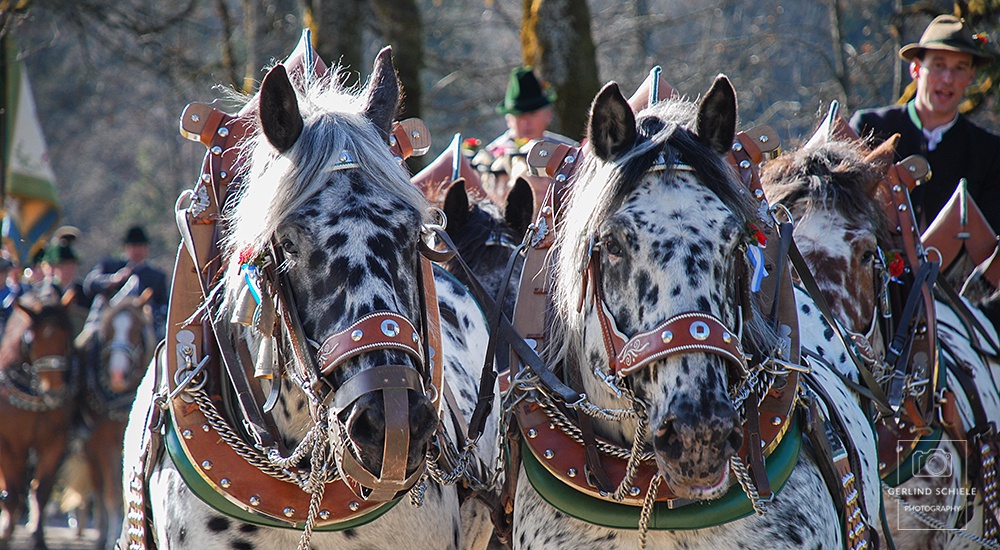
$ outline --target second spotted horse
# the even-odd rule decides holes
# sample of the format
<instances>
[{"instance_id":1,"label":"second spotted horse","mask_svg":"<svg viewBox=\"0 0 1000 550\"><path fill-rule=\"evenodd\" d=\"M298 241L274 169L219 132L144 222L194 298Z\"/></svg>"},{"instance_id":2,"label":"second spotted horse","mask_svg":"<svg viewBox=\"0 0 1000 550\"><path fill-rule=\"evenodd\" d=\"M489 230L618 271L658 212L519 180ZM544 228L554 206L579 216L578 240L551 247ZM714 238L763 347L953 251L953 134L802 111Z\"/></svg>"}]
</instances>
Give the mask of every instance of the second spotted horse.
<instances>
[{"instance_id":1,"label":"second spotted horse","mask_svg":"<svg viewBox=\"0 0 1000 550\"><path fill-rule=\"evenodd\" d=\"M823 364L805 366L799 359L798 343L837 356L845 352L815 324L798 324L779 303L773 316L764 315L753 276L765 263L758 253L771 216L760 211L726 160L736 137L736 97L729 80L720 76L698 104L676 98L655 103L636 114L614 83L605 87L593 101L585 149L546 151L554 184L535 224L513 323L539 355L521 352L511 371L500 375L505 409L511 416L509 456L511 483L502 502L511 506L514 548L602 547L711 548L747 546L870 547L877 535L872 525L880 503L874 433L851 388ZM772 286L771 293L791 291L788 272Z\"/></svg>"}]
</instances>

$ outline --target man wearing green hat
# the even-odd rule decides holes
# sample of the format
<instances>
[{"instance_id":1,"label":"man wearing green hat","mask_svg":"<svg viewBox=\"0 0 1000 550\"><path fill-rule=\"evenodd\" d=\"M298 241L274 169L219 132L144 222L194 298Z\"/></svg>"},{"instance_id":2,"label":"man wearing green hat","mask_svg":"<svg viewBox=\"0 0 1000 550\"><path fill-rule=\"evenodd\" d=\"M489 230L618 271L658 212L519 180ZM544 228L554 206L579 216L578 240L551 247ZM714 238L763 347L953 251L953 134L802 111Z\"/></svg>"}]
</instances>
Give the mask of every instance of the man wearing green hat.
<instances>
[{"instance_id":1,"label":"man wearing green hat","mask_svg":"<svg viewBox=\"0 0 1000 550\"><path fill-rule=\"evenodd\" d=\"M480 171L503 175L503 183L506 183L506 176L518 174L517 159L522 159L526 152L525 146L532 140L546 139L573 146L579 145L571 139L547 130L554 116L552 104L556 97L547 84L539 80L531 67L517 67L511 71L510 77L503 101L496 109L498 113L504 115L508 130L481 149L472 162ZM485 180L483 184L489 186Z\"/></svg>"},{"instance_id":2,"label":"man wearing green hat","mask_svg":"<svg viewBox=\"0 0 1000 550\"><path fill-rule=\"evenodd\" d=\"M965 178L971 195L995 230L1000 230L1000 156L1000 136L978 126L959 113L959 106L964 99L967 87L975 81L975 69L991 62L993 58L981 48L985 41L982 35L974 36L963 20L950 15L941 15L930 23L917 43L912 43L901 48L899 55L909 63L909 72L916 85L915 97L906 104L858 111L849 123L862 137L872 133L879 142L896 133L901 135L896 151L899 159L916 154L924 156L931 166L932 178L915 188L911 196L914 212L921 229L926 228L951 197L961 179Z\"/></svg>"}]
</instances>

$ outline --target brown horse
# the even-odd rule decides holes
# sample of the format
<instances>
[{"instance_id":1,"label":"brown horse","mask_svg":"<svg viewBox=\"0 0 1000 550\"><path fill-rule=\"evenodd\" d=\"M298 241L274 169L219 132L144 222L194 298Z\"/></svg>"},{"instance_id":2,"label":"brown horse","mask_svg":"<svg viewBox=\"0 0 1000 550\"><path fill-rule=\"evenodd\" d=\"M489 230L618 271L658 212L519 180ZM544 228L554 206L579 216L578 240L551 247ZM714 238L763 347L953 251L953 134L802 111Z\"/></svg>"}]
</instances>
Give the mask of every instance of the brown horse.
<instances>
[{"instance_id":1,"label":"brown horse","mask_svg":"<svg viewBox=\"0 0 1000 550\"><path fill-rule=\"evenodd\" d=\"M72 327L66 306L73 298L72 291L60 299L58 292L49 287L44 287L36 293L25 295L16 303L14 311L6 326L0 346L0 430L0 511L4 517L0 518L0 548L5 548L22 513L31 486L34 499L32 537L34 549L45 548L42 513L48 500L66 449L76 398L72 381L73 364ZM33 466L29 463L29 457L34 454Z\"/></svg>"},{"instance_id":2,"label":"brown horse","mask_svg":"<svg viewBox=\"0 0 1000 550\"><path fill-rule=\"evenodd\" d=\"M91 316L92 321L75 341L82 356L83 385L81 409L82 421L85 427L82 448L83 457L89 467L90 481L95 500L94 519L99 532L96 547L100 549L114 544L122 525L123 504L121 479L123 438L128 418L138 385L144 375L155 346L152 311L147 302L152 295L151 288L136 297L127 286L108 301L98 297Z\"/></svg>"}]
</instances>

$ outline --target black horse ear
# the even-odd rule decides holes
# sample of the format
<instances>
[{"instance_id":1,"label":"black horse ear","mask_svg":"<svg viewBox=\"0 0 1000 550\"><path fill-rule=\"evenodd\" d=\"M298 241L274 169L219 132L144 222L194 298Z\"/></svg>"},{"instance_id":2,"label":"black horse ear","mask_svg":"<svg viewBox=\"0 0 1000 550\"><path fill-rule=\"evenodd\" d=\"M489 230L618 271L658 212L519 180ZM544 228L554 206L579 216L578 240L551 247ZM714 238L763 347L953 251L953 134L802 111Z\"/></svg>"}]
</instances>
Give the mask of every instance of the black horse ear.
<instances>
[{"instance_id":1,"label":"black horse ear","mask_svg":"<svg viewBox=\"0 0 1000 550\"><path fill-rule=\"evenodd\" d=\"M696 127L698 136L703 143L720 154L726 154L732 147L736 132L737 114L736 92L728 78L720 73L716 78L711 87L702 99L698 108Z\"/></svg>"},{"instance_id":2,"label":"black horse ear","mask_svg":"<svg viewBox=\"0 0 1000 550\"><path fill-rule=\"evenodd\" d=\"M588 141L591 145L597 157L606 162L614 160L624 151L630 149L634 144L637 133L634 113L616 83L612 82L604 86L595 99L591 107L590 117L587 130Z\"/></svg>"},{"instance_id":3,"label":"black horse ear","mask_svg":"<svg viewBox=\"0 0 1000 550\"><path fill-rule=\"evenodd\" d=\"M284 66L279 64L272 68L265 77L261 86L259 114L261 127L268 141L280 152L285 152L293 146L301 134L304 124L299 110L297 97Z\"/></svg>"},{"instance_id":4,"label":"black horse ear","mask_svg":"<svg viewBox=\"0 0 1000 550\"><path fill-rule=\"evenodd\" d=\"M507 197L504 213L504 217L516 236L521 237L526 231L534 216L534 194L530 183L521 177L518 177Z\"/></svg>"},{"instance_id":5,"label":"black horse ear","mask_svg":"<svg viewBox=\"0 0 1000 550\"><path fill-rule=\"evenodd\" d=\"M392 130L392 123L396 115L400 99L400 87L392 61L391 47L385 47L380 51L375 60L372 74L366 86L368 93L368 99L367 104L363 111L366 117L371 120L387 143Z\"/></svg>"},{"instance_id":6,"label":"black horse ear","mask_svg":"<svg viewBox=\"0 0 1000 550\"><path fill-rule=\"evenodd\" d=\"M468 221L470 210L470 205L465 185L465 179L459 178L452 183L447 192L443 206L443 210L448 221L447 230L457 230L463 228Z\"/></svg>"}]
</instances>

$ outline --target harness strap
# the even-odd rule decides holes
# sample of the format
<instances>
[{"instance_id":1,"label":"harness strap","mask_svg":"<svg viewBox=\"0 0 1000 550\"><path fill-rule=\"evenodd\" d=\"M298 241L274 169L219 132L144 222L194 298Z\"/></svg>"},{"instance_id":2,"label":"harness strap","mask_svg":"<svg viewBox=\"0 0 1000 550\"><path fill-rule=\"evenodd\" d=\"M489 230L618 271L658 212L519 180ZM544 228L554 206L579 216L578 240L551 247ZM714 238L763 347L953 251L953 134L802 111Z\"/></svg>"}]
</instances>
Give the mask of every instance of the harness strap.
<instances>
[{"instance_id":1,"label":"harness strap","mask_svg":"<svg viewBox=\"0 0 1000 550\"><path fill-rule=\"evenodd\" d=\"M911 325L920 314L920 308L923 304L923 288L933 286L940 265L936 262L924 262L915 276L912 287L901 315L898 320L897 329L887 349L886 362L893 367L888 394L890 408L898 410L903 398L902 393L905 377L909 370L909 365L907 361L915 332Z\"/></svg>"},{"instance_id":2,"label":"harness strap","mask_svg":"<svg viewBox=\"0 0 1000 550\"><path fill-rule=\"evenodd\" d=\"M154 397L150 402L145 417L144 427L141 438L139 459L130 472L126 472L129 481L128 490L124 495L125 503L125 523L116 546L118 550L155 550L156 546L150 519L148 481L151 477L153 468L159 461L164 449L162 429L165 412ZM152 366L154 370L154 395L161 390L162 378L166 369L166 359L162 355L166 342L161 340L154 354L156 360Z\"/></svg>"},{"instance_id":3,"label":"harness strap","mask_svg":"<svg viewBox=\"0 0 1000 550\"><path fill-rule=\"evenodd\" d=\"M878 548L878 536L870 524L871 517L867 509L857 449L845 428L844 422L826 389L811 376L807 375L803 378L811 392L826 403L829 419L824 417L815 399L805 398L806 432L812 443L819 469L841 517L841 525L846 548L856 550L864 548Z\"/></svg>"},{"instance_id":4,"label":"harness strap","mask_svg":"<svg viewBox=\"0 0 1000 550\"><path fill-rule=\"evenodd\" d=\"M210 313L212 332L218 345L221 367L225 370L232 385L238 407L243 419L243 425L249 432L257 446L262 449L272 448L275 444L275 439L268 429L266 421L262 413L262 405L256 398L245 370L239 358L229 332L228 328L220 316Z\"/></svg>"},{"instance_id":5,"label":"harness strap","mask_svg":"<svg viewBox=\"0 0 1000 550\"><path fill-rule=\"evenodd\" d=\"M872 402L880 414L884 416L893 416L894 412L881 386L856 352L851 340L845 337L843 330L833 313L813 277L809 268L793 240L789 247L788 256L808 294L812 297L816 306L843 346L857 369L861 381L868 389Z\"/></svg>"}]
</instances>

